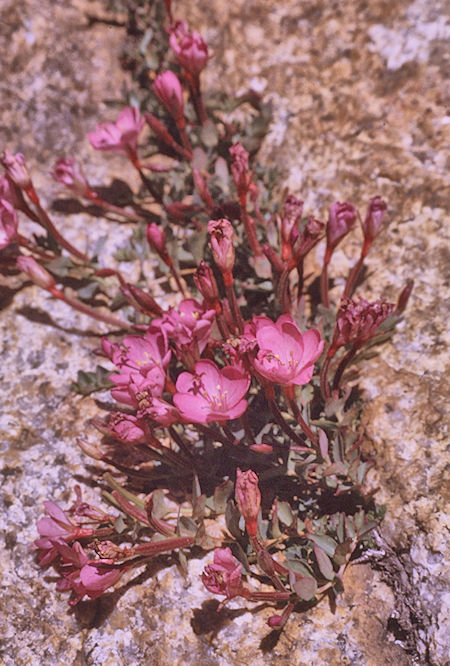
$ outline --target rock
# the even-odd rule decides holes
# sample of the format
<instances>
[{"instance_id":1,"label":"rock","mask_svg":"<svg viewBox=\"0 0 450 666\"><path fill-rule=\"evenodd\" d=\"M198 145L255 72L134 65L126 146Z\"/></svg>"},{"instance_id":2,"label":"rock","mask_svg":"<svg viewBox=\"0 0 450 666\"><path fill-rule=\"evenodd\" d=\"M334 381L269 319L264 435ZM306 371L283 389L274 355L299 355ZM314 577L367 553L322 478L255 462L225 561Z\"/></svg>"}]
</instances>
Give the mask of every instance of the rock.
<instances>
[{"instance_id":1,"label":"rock","mask_svg":"<svg viewBox=\"0 0 450 666\"><path fill-rule=\"evenodd\" d=\"M151 569L135 572L115 591L98 600L83 602L71 613L50 576L39 571L28 551L45 498L69 504L74 481L87 488L87 497L98 498L92 480L101 468L86 465L73 440L98 411L92 398L75 397L67 390L78 369L92 369L92 351L106 327L79 316L13 274L2 288L2 362L3 396L0 538L4 540L0 621L5 642L0 650L6 666L44 663L103 664L282 664L447 664L444 554L447 543L444 474L446 355L444 201L449 197L444 162L448 121L444 107L445 44L444 3L375 0L369 3L295 2L187 0L175 4L175 16L185 17L206 36L214 56L204 78L205 87L221 81L226 89L239 94L251 86L273 102L274 119L260 157L268 164L277 164L292 191L305 199L305 211L323 214L332 201L348 199L362 209L375 193L388 200L392 223L377 241L368 260L369 277L360 293L371 301L383 295L393 301L408 278L416 284L403 324L377 357L361 365L361 384L369 399L362 419L379 460L370 482L379 488L378 501L387 503L387 513L377 547L380 559L351 567L334 615L325 603L303 615L294 615L277 641L265 624L271 610L258 610L234 601L221 615L198 579L205 562L191 559L186 581L172 562L156 561ZM122 28L95 22L90 28L84 12L103 14L104 4L79 0L62 9L49 0L28 0L20 6L8 1L2 9L3 109L2 143L25 153L38 187L48 203L54 199L47 174L56 153L78 154L88 162L88 175L98 184L115 175L136 184L121 158L94 154L83 137L97 122L113 118L117 110L107 108L104 99L121 99L121 86L126 79L116 60L124 37ZM55 219L79 247L112 229L110 222L78 214L74 223L55 211ZM339 298L344 273L355 259L357 231L349 248L336 254L334 298Z\"/></svg>"}]
</instances>

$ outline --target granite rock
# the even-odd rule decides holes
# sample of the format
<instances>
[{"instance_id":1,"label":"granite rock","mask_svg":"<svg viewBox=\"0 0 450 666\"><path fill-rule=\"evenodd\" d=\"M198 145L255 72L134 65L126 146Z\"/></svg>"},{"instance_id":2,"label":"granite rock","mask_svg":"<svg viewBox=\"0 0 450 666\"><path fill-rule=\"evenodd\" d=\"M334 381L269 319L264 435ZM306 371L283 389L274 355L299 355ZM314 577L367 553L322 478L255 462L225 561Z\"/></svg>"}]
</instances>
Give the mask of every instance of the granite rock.
<instances>
[{"instance_id":1,"label":"granite rock","mask_svg":"<svg viewBox=\"0 0 450 666\"><path fill-rule=\"evenodd\" d=\"M292 191L305 199L305 209L324 215L331 201L348 199L362 208L377 193L389 201L391 224L374 247L368 262L368 280L360 294L371 300L384 295L393 301L407 279L415 279L415 289L403 324L378 357L363 363L360 380L369 400L362 419L379 462L370 479L388 510L377 544L378 559L350 567L335 614L324 603L307 614L294 616L277 642L265 624L270 609L247 608L235 601L220 615L198 579L205 562L191 559L186 580L173 563L156 562L152 569L135 572L115 591L69 612L66 600L56 592L50 575L40 573L29 550L45 498L69 504L74 480L84 485L88 497L98 497L93 480L100 470L94 465L88 470L73 441L98 410L93 399L76 397L67 390L78 369L92 368L92 352L105 328L55 302L17 276L10 276L2 288L2 369L3 389L0 539L4 540L0 621L4 641L0 652L6 666L44 663L103 664L262 664L447 664L445 561L448 534L444 475L446 363L446 283L445 206L449 185L445 170L449 126L445 100L446 41L445 3L345 0L339 3L256 0L186 0L175 4L175 15L184 15L203 32L215 54L205 75L205 85L222 81L227 90L239 94L251 86L272 101L274 118L261 155L266 164L277 164ZM87 22L85 12L105 13L105 5L79 0L63 7L49 1L26 0L19 9L10 1L3 6L0 38L6 58L2 79L2 143L26 153L38 185L51 203L54 191L47 174L56 153L76 153L88 161L89 173L97 184L124 172L122 159L95 155L82 138L95 123L114 116L104 99L118 99L126 79L117 62L124 33L118 26ZM66 216L56 217L72 241L84 246L103 233L123 240L128 231L80 213L70 228ZM356 257L358 235L356 231L347 249L338 252L332 273L336 287L330 294L337 299L345 273Z\"/></svg>"}]
</instances>

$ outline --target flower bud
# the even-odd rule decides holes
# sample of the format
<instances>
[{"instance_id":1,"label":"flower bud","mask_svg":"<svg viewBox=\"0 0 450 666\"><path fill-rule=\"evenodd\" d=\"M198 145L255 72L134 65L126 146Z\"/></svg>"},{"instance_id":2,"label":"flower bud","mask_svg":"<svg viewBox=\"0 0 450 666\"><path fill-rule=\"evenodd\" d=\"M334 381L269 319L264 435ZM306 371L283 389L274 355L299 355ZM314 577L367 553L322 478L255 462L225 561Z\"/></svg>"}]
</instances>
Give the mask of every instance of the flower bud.
<instances>
[{"instance_id":1,"label":"flower bud","mask_svg":"<svg viewBox=\"0 0 450 666\"><path fill-rule=\"evenodd\" d=\"M239 510L245 521L247 532L249 536L256 536L257 532L257 521L259 513L261 501L261 496L258 485L258 476L251 469L243 473L238 467L237 472L235 490L235 497Z\"/></svg>"},{"instance_id":2,"label":"flower bud","mask_svg":"<svg viewBox=\"0 0 450 666\"><path fill-rule=\"evenodd\" d=\"M327 227L327 242L329 247L334 248L339 242L351 229L356 219L356 212L354 206L347 202L336 202L329 207L329 217Z\"/></svg>"},{"instance_id":3,"label":"flower bud","mask_svg":"<svg viewBox=\"0 0 450 666\"><path fill-rule=\"evenodd\" d=\"M281 235L283 246L283 254L287 254L287 249L290 248L291 235L294 229L297 229L301 221L303 209L303 201L297 198L293 195L288 195L285 200L281 217ZM283 256L284 260L288 258L288 256Z\"/></svg>"},{"instance_id":4,"label":"flower bud","mask_svg":"<svg viewBox=\"0 0 450 666\"><path fill-rule=\"evenodd\" d=\"M190 34L186 21L177 21L171 31L169 42L180 64L194 76L198 76L207 64L208 58L208 49L207 45L198 32L194 31Z\"/></svg>"},{"instance_id":5,"label":"flower bud","mask_svg":"<svg viewBox=\"0 0 450 666\"><path fill-rule=\"evenodd\" d=\"M207 303L212 303L218 301L220 297L218 287L211 267L202 260L194 274L194 281L197 288Z\"/></svg>"},{"instance_id":6,"label":"flower bud","mask_svg":"<svg viewBox=\"0 0 450 666\"><path fill-rule=\"evenodd\" d=\"M85 196L89 194L90 188L83 172L81 165L77 163L74 158L68 157L70 158L61 158L57 160L51 173L53 179L78 195Z\"/></svg>"},{"instance_id":7,"label":"flower bud","mask_svg":"<svg viewBox=\"0 0 450 666\"><path fill-rule=\"evenodd\" d=\"M231 169L232 175L239 197L247 194L252 181L252 177L249 171L249 154L245 149L241 143L237 143L229 149L230 155L232 159Z\"/></svg>"},{"instance_id":8,"label":"flower bud","mask_svg":"<svg viewBox=\"0 0 450 666\"><path fill-rule=\"evenodd\" d=\"M146 236L150 247L154 249L165 263L170 266L173 263L167 249L166 243L165 234L164 230L159 226L153 223L147 225Z\"/></svg>"},{"instance_id":9,"label":"flower bud","mask_svg":"<svg viewBox=\"0 0 450 666\"><path fill-rule=\"evenodd\" d=\"M19 153L15 155L6 148L0 157L0 161L4 168L7 174L16 185L25 190L31 187L32 183L23 154Z\"/></svg>"},{"instance_id":10,"label":"flower bud","mask_svg":"<svg viewBox=\"0 0 450 666\"><path fill-rule=\"evenodd\" d=\"M219 220L210 220L208 224L208 231L211 237L210 242L216 264L225 275L231 273L234 266L235 258L235 252L233 243L234 235L234 231L230 222L224 218Z\"/></svg>"},{"instance_id":11,"label":"flower bud","mask_svg":"<svg viewBox=\"0 0 450 666\"><path fill-rule=\"evenodd\" d=\"M134 307L142 312L143 312L152 316L160 316L163 314L163 310L153 298L152 296L143 290L129 283L123 285L119 288L129 303Z\"/></svg>"},{"instance_id":12,"label":"flower bud","mask_svg":"<svg viewBox=\"0 0 450 666\"><path fill-rule=\"evenodd\" d=\"M26 273L27 276L37 285L49 291L55 287L55 281L52 275L32 257L22 255L17 258L16 262L19 269Z\"/></svg>"},{"instance_id":13,"label":"flower bud","mask_svg":"<svg viewBox=\"0 0 450 666\"><path fill-rule=\"evenodd\" d=\"M184 109L183 92L181 84L177 76L169 70L160 74L155 78L154 85L154 90L156 95L173 117L177 123L184 120Z\"/></svg>"},{"instance_id":14,"label":"flower bud","mask_svg":"<svg viewBox=\"0 0 450 666\"><path fill-rule=\"evenodd\" d=\"M0 250L8 246L16 239L17 235L18 220L16 212L11 204L6 199L0 199Z\"/></svg>"},{"instance_id":15,"label":"flower bud","mask_svg":"<svg viewBox=\"0 0 450 666\"><path fill-rule=\"evenodd\" d=\"M387 204L381 197L377 196L372 198L369 204L364 222L362 226L365 239L371 241L377 236L381 228L387 209Z\"/></svg>"}]
</instances>

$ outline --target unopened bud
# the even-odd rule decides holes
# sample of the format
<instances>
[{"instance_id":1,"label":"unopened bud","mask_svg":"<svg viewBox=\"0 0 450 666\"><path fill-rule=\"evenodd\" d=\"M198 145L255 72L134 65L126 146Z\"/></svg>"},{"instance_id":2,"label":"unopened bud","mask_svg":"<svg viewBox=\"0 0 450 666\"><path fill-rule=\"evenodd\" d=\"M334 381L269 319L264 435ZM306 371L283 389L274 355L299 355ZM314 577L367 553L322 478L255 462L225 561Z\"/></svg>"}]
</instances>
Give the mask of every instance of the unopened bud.
<instances>
[{"instance_id":1,"label":"unopened bud","mask_svg":"<svg viewBox=\"0 0 450 666\"><path fill-rule=\"evenodd\" d=\"M379 234L387 209L387 204L381 197L377 196L372 198L369 204L364 222L362 226L365 239L372 241Z\"/></svg>"},{"instance_id":2,"label":"unopened bud","mask_svg":"<svg viewBox=\"0 0 450 666\"><path fill-rule=\"evenodd\" d=\"M16 261L18 268L24 272L35 284L49 291L55 287L55 280L51 274L32 257L22 255L18 257Z\"/></svg>"},{"instance_id":3,"label":"unopened bud","mask_svg":"<svg viewBox=\"0 0 450 666\"><path fill-rule=\"evenodd\" d=\"M356 219L356 212L354 206L347 202L336 202L329 207L329 217L327 227L327 241L329 247L334 248L339 242L351 229Z\"/></svg>"},{"instance_id":4,"label":"unopened bud","mask_svg":"<svg viewBox=\"0 0 450 666\"><path fill-rule=\"evenodd\" d=\"M70 158L61 158L57 160L51 173L53 179L75 193L82 196L87 196L91 191L81 166L74 158L68 157Z\"/></svg>"},{"instance_id":5,"label":"unopened bud","mask_svg":"<svg viewBox=\"0 0 450 666\"><path fill-rule=\"evenodd\" d=\"M184 122L184 109L183 92L181 84L177 76L169 70L160 74L155 78L154 85L154 90L156 95L176 121L177 125L180 121Z\"/></svg>"},{"instance_id":6,"label":"unopened bud","mask_svg":"<svg viewBox=\"0 0 450 666\"><path fill-rule=\"evenodd\" d=\"M96 445L88 442L80 438L76 438L76 442L83 452L90 457L96 460L103 460L104 455L100 448Z\"/></svg>"},{"instance_id":7,"label":"unopened bud","mask_svg":"<svg viewBox=\"0 0 450 666\"><path fill-rule=\"evenodd\" d=\"M16 185L25 190L31 187L32 183L23 154L20 153L14 154L6 148L0 157L0 161L4 168L7 174Z\"/></svg>"},{"instance_id":8,"label":"unopened bud","mask_svg":"<svg viewBox=\"0 0 450 666\"><path fill-rule=\"evenodd\" d=\"M143 290L129 283L128 283L120 288L128 302L135 307L146 314L159 316L163 315L163 310L153 298L152 296Z\"/></svg>"},{"instance_id":9,"label":"unopened bud","mask_svg":"<svg viewBox=\"0 0 450 666\"><path fill-rule=\"evenodd\" d=\"M237 472L235 490L235 497L239 510L245 521L247 532L249 536L256 536L257 532L257 523L261 502L261 496L258 485L258 477L256 473L251 470L243 472L238 468Z\"/></svg>"},{"instance_id":10,"label":"unopened bud","mask_svg":"<svg viewBox=\"0 0 450 666\"><path fill-rule=\"evenodd\" d=\"M222 272L228 274L232 272L235 260L235 253L233 241L234 237L234 231L230 222L224 218L219 220L210 220L208 224L208 231L210 235L210 242L216 264Z\"/></svg>"},{"instance_id":11,"label":"unopened bud","mask_svg":"<svg viewBox=\"0 0 450 666\"><path fill-rule=\"evenodd\" d=\"M207 303L214 303L220 299L218 287L211 267L205 262L201 261L197 269L194 274L194 281L197 288Z\"/></svg>"}]
</instances>

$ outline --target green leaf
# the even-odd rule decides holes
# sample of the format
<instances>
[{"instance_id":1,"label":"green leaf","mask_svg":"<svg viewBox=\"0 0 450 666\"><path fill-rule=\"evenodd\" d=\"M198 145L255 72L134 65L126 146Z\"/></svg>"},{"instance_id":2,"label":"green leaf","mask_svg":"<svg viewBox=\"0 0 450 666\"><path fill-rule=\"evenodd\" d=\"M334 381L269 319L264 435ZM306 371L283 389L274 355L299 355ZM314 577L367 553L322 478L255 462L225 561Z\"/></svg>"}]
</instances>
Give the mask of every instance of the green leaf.
<instances>
[{"instance_id":1,"label":"green leaf","mask_svg":"<svg viewBox=\"0 0 450 666\"><path fill-rule=\"evenodd\" d=\"M277 511L279 520L285 525L290 526L294 519L294 515L290 506L287 502L282 501L277 503Z\"/></svg>"},{"instance_id":2,"label":"green leaf","mask_svg":"<svg viewBox=\"0 0 450 666\"><path fill-rule=\"evenodd\" d=\"M213 499L213 508L216 513L224 513L226 509L228 499L233 491L234 485L230 479L227 479L215 488Z\"/></svg>"},{"instance_id":3,"label":"green leaf","mask_svg":"<svg viewBox=\"0 0 450 666\"><path fill-rule=\"evenodd\" d=\"M344 542L339 544L336 549L333 559L338 566L341 566L347 562L347 558L348 554L352 552L352 540L347 538Z\"/></svg>"},{"instance_id":4,"label":"green leaf","mask_svg":"<svg viewBox=\"0 0 450 666\"><path fill-rule=\"evenodd\" d=\"M324 535L308 534L308 539L321 548L332 558L334 554L337 546L337 543L330 536Z\"/></svg>"},{"instance_id":5,"label":"green leaf","mask_svg":"<svg viewBox=\"0 0 450 666\"><path fill-rule=\"evenodd\" d=\"M298 559L286 559L284 564L289 570L294 572L303 576L310 577L314 574L307 564L306 561L301 561Z\"/></svg>"},{"instance_id":6,"label":"green leaf","mask_svg":"<svg viewBox=\"0 0 450 666\"><path fill-rule=\"evenodd\" d=\"M308 577L304 577L294 583L293 588L296 593L301 599L305 601L309 601L315 596L317 589L317 581L313 578Z\"/></svg>"},{"instance_id":7,"label":"green leaf","mask_svg":"<svg viewBox=\"0 0 450 666\"><path fill-rule=\"evenodd\" d=\"M178 521L177 532L182 536L195 536L197 532L197 526L195 522L191 518L184 516L180 516Z\"/></svg>"},{"instance_id":8,"label":"green leaf","mask_svg":"<svg viewBox=\"0 0 450 666\"><path fill-rule=\"evenodd\" d=\"M111 388L114 384L108 379L111 371L101 366L98 365L95 372L90 372L78 371L77 376L77 380L71 384L71 389L77 393L86 396L97 391L102 391Z\"/></svg>"},{"instance_id":9,"label":"green leaf","mask_svg":"<svg viewBox=\"0 0 450 666\"><path fill-rule=\"evenodd\" d=\"M332 563L327 554L318 546L314 544L314 551L319 569L323 576L328 580L333 580L335 575L333 568Z\"/></svg>"}]
</instances>

